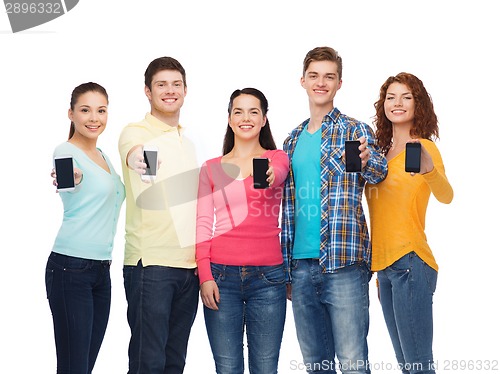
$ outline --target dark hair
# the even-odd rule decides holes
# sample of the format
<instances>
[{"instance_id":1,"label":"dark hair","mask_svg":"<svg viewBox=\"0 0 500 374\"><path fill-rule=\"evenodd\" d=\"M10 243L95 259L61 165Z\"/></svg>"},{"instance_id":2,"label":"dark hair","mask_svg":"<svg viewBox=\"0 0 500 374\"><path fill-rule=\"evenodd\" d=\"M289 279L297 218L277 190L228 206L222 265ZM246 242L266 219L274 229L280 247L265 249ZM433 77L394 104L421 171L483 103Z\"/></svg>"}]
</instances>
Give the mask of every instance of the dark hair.
<instances>
[{"instance_id":1,"label":"dark hair","mask_svg":"<svg viewBox=\"0 0 500 374\"><path fill-rule=\"evenodd\" d=\"M82 95L88 92L96 92L102 94L106 99L109 103L107 91L100 85L96 83L92 82L87 82L89 83L84 83L74 88L71 97L70 105L70 109L73 111L78 100ZM71 122L68 140L71 139L75 132L75 126L73 122Z\"/></svg>"},{"instance_id":2,"label":"dark hair","mask_svg":"<svg viewBox=\"0 0 500 374\"><path fill-rule=\"evenodd\" d=\"M374 104L376 114L373 123L376 128L376 137L379 145L384 153L388 152L392 144L393 133L392 122L385 116L384 104L389 86L393 83L400 83L406 85L411 92L415 101L415 105L413 127L410 131L410 135L429 140L439 138L438 120L436 115L431 97L426 90L421 80L415 76L409 73L402 72L394 76L390 76L381 87L379 98Z\"/></svg>"},{"instance_id":3,"label":"dark hair","mask_svg":"<svg viewBox=\"0 0 500 374\"><path fill-rule=\"evenodd\" d=\"M151 90L152 79L154 75L160 71L165 70L172 70L180 72L185 87L187 87L186 76L185 70L181 64L175 59L171 57L160 57L150 62L145 72L145 85Z\"/></svg>"},{"instance_id":4,"label":"dark hair","mask_svg":"<svg viewBox=\"0 0 500 374\"><path fill-rule=\"evenodd\" d=\"M264 115L267 119L267 124L263 127L261 129L259 136L259 142L262 147L267 150L276 150L277 148L271 132L269 121L267 117L268 107L268 102L264 94L257 89L253 88L236 89L231 95L228 107L228 112L230 116L233 106L234 99L243 94L255 96L259 100L261 109ZM225 155L233 149L234 145L234 132L228 123L223 143L223 155Z\"/></svg>"},{"instance_id":5,"label":"dark hair","mask_svg":"<svg viewBox=\"0 0 500 374\"><path fill-rule=\"evenodd\" d=\"M331 61L337 64L337 71L339 76L339 80L342 79L342 69L343 69L341 56L339 55L337 51L330 47L316 47L308 52L305 57L303 63L303 77L312 61Z\"/></svg>"}]
</instances>

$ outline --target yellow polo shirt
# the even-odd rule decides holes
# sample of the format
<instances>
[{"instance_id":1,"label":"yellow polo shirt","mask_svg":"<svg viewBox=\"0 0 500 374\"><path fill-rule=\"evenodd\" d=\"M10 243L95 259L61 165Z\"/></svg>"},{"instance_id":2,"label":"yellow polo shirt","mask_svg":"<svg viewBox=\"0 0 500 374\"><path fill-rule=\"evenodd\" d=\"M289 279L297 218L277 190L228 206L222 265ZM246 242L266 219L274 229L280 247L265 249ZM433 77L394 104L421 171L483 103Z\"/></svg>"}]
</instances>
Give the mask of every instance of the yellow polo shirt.
<instances>
[{"instance_id":1,"label":"yellow polo shirt","mask_svg":"<svg viewBox=\"0 0 500 374\"><path fill-rule=\"evenodd\" d=\"M427 264L437 271L438 267L425 235L425 219L427 206L431 192L441 203L450 203L453 198L453 190L447 179L442 159L437 147L432 141L421 139L421 143L431 156L435 167L430 173L411 175L405 171L405 151L401 152L388 162L388 173L386 179L375 185L367 184L365 191L369 209L372 246L372 271L377 271L385 269L403 256L413 251Z\"/></svg>"},{"instance_id":2,"label":"yellow polo shirt","mask_svg":"<svg viewBox=\"0 0 500 374\"><path fill-rule=\"evenodd\" d=\"M180 127L172 127L148 113L142 122L129 124L122 131L119 141L119 151L121 156L123 176L126 192L126 224L124 265L135 265L142 259L143 266L156 265L184 268L195 268L195 243L196 209L199 169L197 163L195 149L193 143L183 135L184 129ZM127 155L135 145L147 145L158 146L158 157L161 162L156 179L150 183L143 182L140 176L126 165Z\"/></svg>"}]
</instances>

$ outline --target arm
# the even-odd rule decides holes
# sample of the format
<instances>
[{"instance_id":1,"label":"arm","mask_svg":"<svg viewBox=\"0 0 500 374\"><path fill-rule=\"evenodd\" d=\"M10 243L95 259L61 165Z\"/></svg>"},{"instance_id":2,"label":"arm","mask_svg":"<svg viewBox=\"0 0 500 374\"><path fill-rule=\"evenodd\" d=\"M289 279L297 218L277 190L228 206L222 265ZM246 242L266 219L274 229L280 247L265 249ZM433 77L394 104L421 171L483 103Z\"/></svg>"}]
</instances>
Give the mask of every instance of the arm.
<instances>
[{"instance_id":1,"label":"arm","mask_svg":"<svg viewBox=\"0 0 500 374\"><path fill-rule=\"evenodd\" d=\"M446 176L443 162L439 151L436 145L431 141L422 140L422 156L421 154L422 162L421 173L424 179L430 188L433 194L439 202L447 204L453 200L453 190Z\"/></svg>"},{"instance_id":2,"label":"arm","mask_svg":"<svg viewBox=\"0 0 500 374\"><path fill-rule=\"evenodd\" d=\"M281 186L284 182L288 175L289 169L289 159L287 155L284 151L278 150L273 153L270 159L270 167L268 171L268 175L273 179L269 181L272 186Z\"/></svg>"},{"instance_id":3,"label":"arm","mask_svg":"<svg viewBox=\"0 0 500 374\"><path fill-rule=\"evenodd\" d=\"M214 204L212 187L212 183L209 175L207 163L205 163L201 168L199 176L198 198L196 224L196 260L198 267L199 278L201 284L206 281L213 280L210 265L210 251L213 232L214 216Z\"/></svg>"},{"instance_id":4,"label":"arm","mask_svg":"<svg viewBox=\"0 0 500 374\"><path fill-rule=\"evenodd\" d=\"M212 187L213 183L211 180L207 164L206 162L200 170L199 181L197 210L196 227L196 259L200 284L200 294L203 304L207 307L214 310L218 310L218 304L220 300L220 296L218 287L213 278L210 263L210 249L213 232L214 216L214 210L213 191Z\"/></svg>"},{"instance_id":5,"label":"arm","mask_svg":"<svg viewBox=\"0 0 500 374\"><path fill-rule=\"evenodd\" d=\"M385 179L388 169L386 157L381 152L376 142L375 136L372 129L367 125L362 122L360 127L357 132L357 138L361 140L360 138L364 138L361 145L362 149L362 155L361 153L363 167L361 175L367 183L375 184L380 182Z\"/></svg>"}]
</instances>

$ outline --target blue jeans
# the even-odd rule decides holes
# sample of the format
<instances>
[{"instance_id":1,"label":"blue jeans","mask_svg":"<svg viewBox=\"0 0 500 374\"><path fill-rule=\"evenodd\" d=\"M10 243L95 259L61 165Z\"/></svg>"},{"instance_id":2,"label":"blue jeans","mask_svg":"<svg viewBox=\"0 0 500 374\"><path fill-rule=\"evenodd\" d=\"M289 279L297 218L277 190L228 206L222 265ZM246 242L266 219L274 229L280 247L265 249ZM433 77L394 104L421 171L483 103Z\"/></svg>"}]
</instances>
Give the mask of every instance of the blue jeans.
<instances>
[{"instance_id":1,"label":"blue jeans","mask_svg":"<svg viewBox=\"0 0 500 374\"><path fill-rule=\"evenodd\" d=\"M198 278L195 274L195 269L187 269L162 266L142 266L142 260L135 266L124 266L123 270L125 291L128 304L127 317L131 332L131 337L129 345L129 374L174 374L183 373L185 364L188 340L198 307Z\"/></svg>"},{"instance_id":2,"label":"blue jeans","mask_svg":"<svg viewBox=\"0 0 500 374\"><path fill-rule=\"evenodd\" d=\"M308 373L336 373L338 368L344 373L370 373L368 358L367 336L369 327L369 281L371 277L371 273L363 262L339 269L331 273L323 273L317 259L300 259L292 261L292 308L294 315L297 335L305 366ZM338 362L334 360L337 355Z\"/></svg>"},{"instance_id":3,"label":"blue jeans","mask_svg":"<svg viewBox=\"0 0 500 374\"><path fill-rule=\"evenodd\" d=\"M432 303L437 281L437 272L418 257L415 252L411 252L377 274L379 286L380 298L384 316L398 362L403 373L435 373L432 350L433 328Z\"/></svg>"},{"instance_id":4,"label":"blue jeans","mask_svg":"<svg viewBox=\"0 0 500 374\"><path fill-rule=\"evenodd\" d=\"M243 344L244 330L246 325L248 352L248 366L251 374L270 374L277 373L279 354L284 328L286 309L286 294L285 275L283 266L231 266L212 264L212 273L219 288L220 296L219 310L214 310L204 307L204 314L207 331L216 367L216 372L220 374L244 374Z\"/></svg>"},{"instance_id":5,"label":"blue jeans","mask_svg":"<svg viewBox=\"0 0 500 374\"><path fill-rule=\"evenodd\" d=\"M47 296L52 313L53 319L57 359L57 374L86 374L91 373L103 340L109 317L111 297L110 261L91 260L68 256L52 252L47 260L45 280Z\"/></svg>"}]
</instances>

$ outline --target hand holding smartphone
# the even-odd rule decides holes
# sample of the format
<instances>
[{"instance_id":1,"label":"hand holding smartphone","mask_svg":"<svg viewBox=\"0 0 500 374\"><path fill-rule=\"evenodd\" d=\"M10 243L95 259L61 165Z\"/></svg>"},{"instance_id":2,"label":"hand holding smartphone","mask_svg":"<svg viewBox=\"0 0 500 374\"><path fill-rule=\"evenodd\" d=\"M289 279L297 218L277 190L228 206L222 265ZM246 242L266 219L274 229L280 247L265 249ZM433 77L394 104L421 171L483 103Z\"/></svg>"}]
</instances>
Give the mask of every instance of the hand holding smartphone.
<instances>
[{"instance_id":1,"label":"hand holding smartphone","mask_svg":"<svg viewBox=\"0 0 500 374\"><path fill-rule=\"evenodd\" d=\"M361 142L358 140L345 140L345 164L346 172L361 172L362 166L362 162L360 156L361 152L359 149Z\"/></svg>"},{"instance_id":2,"label":"hand holding smartphone","mask_svg":"<svg viewBox=\"0 0 500 374\"><path fill-rule=\"evenodd\" d=\"M414 143L410 142L406 143L405 162L405 172L419 173L421 164L421 143Z\"/></svg>"},{"instance_id":3,"label":"hand holding smartphone","mask_svg":"<svg viewBox=\"0 0 500 374\"><path fill-rule=\"evenodd\" d=\"M269 184L267 180L268 176L266 174L269 168L269 160L266 158L253 158L253 169L254 189L264 189L269 187Z\"/></svg>"},{"instance_id":4,"label":"hand holding smartphone","mask_svg":"<svg viewBox=\"0 0 500 374\"><path fill-rule=\"evenodd\" d=\"M143 152L144 162L147 165L145 170L145 174L142 175L141 178L144 181L152 181L156 178L157 174L158 166L158 147L150 145L145 145L143 148Z\"/></svg>"},{"instance_id":5,"label":"hand holding smartphone","mask_svg":"<svg viewBox=\"0 0 500 374\"><path fill-rule=\"evenodd\" d=\"M71 155L63 155L54 157L54 164L56 176L57 191L71 191L75 189L75 185L74 166L73 159Z\"/></svg>"}]
</instances>

